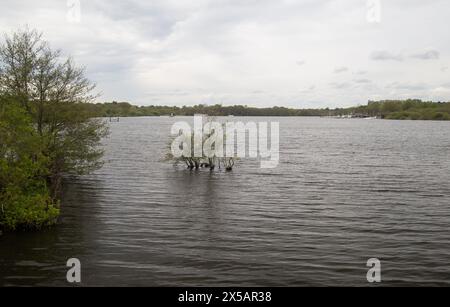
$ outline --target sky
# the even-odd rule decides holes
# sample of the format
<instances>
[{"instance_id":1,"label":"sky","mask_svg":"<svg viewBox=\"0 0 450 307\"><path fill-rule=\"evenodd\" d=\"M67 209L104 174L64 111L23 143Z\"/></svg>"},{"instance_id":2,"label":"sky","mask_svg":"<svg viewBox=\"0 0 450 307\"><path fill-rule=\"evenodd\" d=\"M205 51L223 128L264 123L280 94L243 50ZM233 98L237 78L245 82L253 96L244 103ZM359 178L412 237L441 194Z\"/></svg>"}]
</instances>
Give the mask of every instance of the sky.
<instances>
[{"instance_id":1,"label":"sky","mask_svg":"<svg viewBox=\"0 0 450 307\"><path fill-rule=\"evenodd\" d=\"M26 26L42 31L52 47L62 49L65 56L72 56L77 64L86 67L86 74L97 86L101 101L126 101L138 105L149 105L240 104L259 107L278 106L301 108L343 107L366 104L368 100L420 98L425 100L450 101L450 0L198 0L130 0L124 1L90 0L42 0L38 1L0 0L0 33L11 33Z\"/></svg>"}]
</instances>

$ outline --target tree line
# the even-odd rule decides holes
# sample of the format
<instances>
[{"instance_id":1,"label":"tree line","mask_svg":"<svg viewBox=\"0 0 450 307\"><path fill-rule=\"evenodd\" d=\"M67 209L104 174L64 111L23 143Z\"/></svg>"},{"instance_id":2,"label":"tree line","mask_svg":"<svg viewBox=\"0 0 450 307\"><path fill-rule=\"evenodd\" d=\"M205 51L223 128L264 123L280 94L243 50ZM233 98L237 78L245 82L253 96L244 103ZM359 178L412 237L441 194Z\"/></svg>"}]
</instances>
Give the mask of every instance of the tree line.
<instances>
[{"instance_id":1,"label":"tree line","mask_svg":"<svg viewBox=\"0 0 450 307\"><path fill-rule=\"evenodd\" d=\"M219 104L213 105L200 105L178 107L176 106L162 106L158 105L142 106L133 105L127 102L111 102L91 104L89 107L92 113L100 117L122 117L145 116L166 116L170 115L181 116L191 116L195 114L206 114L212 116L227 116L231 115L236 116L335 116L374 117L389 119L435 120L450 120L450 102L427 102L417 99L410 99L408 100L395 100L369 101L367 105L356 106L354 107L329 109L331 108L313 109L298 109L282 107L261 108L249 107L244 105L224 106Z\"/></svg>"}]
</instances>

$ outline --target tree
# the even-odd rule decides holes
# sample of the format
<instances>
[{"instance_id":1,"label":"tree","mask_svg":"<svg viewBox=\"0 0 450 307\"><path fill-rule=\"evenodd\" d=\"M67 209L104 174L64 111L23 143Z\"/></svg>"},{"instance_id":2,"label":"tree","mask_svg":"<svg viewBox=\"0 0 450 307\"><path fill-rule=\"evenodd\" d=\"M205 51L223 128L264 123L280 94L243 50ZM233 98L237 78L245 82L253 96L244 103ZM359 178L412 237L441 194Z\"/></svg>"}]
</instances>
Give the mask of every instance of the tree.
<instances>
[{"instance_id":1,"label":"tree","mask_svg":"<svg viewBox=\"0 0 450 307\"><path fill-rule=\"evenodd\" d=\"M59 193L62 175L66 173L84 174L100 167L101 163L100 159L103 153L99 145L101 140L108 132L104 122L98 119L93 119L88 104L96 98L92 93L95 87L85 76L84 68L77 67L71 58L64 58L60 50L51 49L49 43L42 39L42 34L34 30L25 29L5 37L4 43L0 45L0 95L10 97L20 105L27 114L31 117L34 129L40 139L43 156L47 158L49 172L47 178L51 191L52 198L56 198Z\"/></svg>"},{"instance_id":2,"label":"tree","mask_svg":"<svg viewBox=\"0 0 450 307\"><path fill-rule=\"evenodd\" d=\"M39 228L54 223L59 213L58 204L50 196L45 177L48 175L47 158L41 154L41 142L39 137L33 132L34 128L30 117L17 103L0 96L0 229Z\"/></svg>"}]
</instances>

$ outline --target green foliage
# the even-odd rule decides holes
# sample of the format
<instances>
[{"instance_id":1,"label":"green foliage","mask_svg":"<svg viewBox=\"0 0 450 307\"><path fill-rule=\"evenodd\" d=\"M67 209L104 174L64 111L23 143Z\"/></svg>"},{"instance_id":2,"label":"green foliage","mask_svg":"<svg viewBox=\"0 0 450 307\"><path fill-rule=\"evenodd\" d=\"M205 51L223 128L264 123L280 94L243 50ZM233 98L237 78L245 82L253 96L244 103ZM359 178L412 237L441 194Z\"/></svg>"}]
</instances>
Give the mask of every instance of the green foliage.
<instances>
[{"instance_id":1,"label":"green foliage","mask_svg":"<svg viewBox=\"0 0 450 307\"><path fill-rule=\"evenodd\" d=\"M103 153L99 145L102 138L107 135L108 131L104 121L94 118L90 104L96 96L91 94L94 86L84 75L84 70L74 65L71 58L63 59L59 50L52 50L47 42L43 40L41 34L34 30L23 30L6 37L0 48L0 200L1 204L0 219L0 228L6 229L29 228L40 228L54 223L59 213L58 199L63 174L85 174L102 166L100 159Z\"/></svg>"},{"instance_id":2,"label":"green foliage","mask_svg":"<svg viewBox=\"0 0 450 307\"><path fill-rule=\"evenodd\" d=\"M75 66L71 58L63 59L59 50L52 50L47 42L43 40L41 34L34 30L26 30L17 32L10 36L6 36L4 44L0 46L0 94L6 95L18 102L31 118L35 132L39 135L42 146L41 153L49 159L49 172L48 179L51 184L51 196L56 198L60 190L62 173L83 174L94 170L102 166L99 160L103 153L99 147L100 141L107 133L107 129L103 121L92 119L96 115L91 112L90 104L96 96L91 93L95 87L84 75L84 69Z\"/></svg>"},{"instance_id":3,"label":"green foliage","mask_svg":"<svg viewBox=\"0 0 450 307\"><path fill-rule=\"evenodd\" d=\"M59 213L58 205L53 202L45 185L40 188L30 186L22 187L12 186L3 191L0 199L1 203L0 222L0 227L6 230L13 230L22 229L27 230L40 229L55 224ZM38 185L45 183L45 180L40 182L36 178L36 183L29 179L29 183Z\"/></svg>"},{"instance_id":4,"label":"green foliage","mask_svg":"<svg viewBox=\"0 0 450 307\"><path fill-rule=\"evenodd\" d=\"M0 221L0 228L9 230L22 229L37 229L54 223L59 213L56 203L49 196L46 179L48 159L40 153L40 139L34 134L31 120L24 110L13 102L0 99Z\"/></svg>"},{"instance_id":5,"label":"green foliage","mask_svg":"<svg viewBox=\"0 0 450 307\"><path fill-rule=\"evenodd\" d=\"M412 120L450 120L450 103L441 103L423 102L419 100L409 100L402 102L397 102L397 111L392 112L383 114L384 118L389 119L394 119L403 120L407 119Z\"/></svg>"}]
</instances>

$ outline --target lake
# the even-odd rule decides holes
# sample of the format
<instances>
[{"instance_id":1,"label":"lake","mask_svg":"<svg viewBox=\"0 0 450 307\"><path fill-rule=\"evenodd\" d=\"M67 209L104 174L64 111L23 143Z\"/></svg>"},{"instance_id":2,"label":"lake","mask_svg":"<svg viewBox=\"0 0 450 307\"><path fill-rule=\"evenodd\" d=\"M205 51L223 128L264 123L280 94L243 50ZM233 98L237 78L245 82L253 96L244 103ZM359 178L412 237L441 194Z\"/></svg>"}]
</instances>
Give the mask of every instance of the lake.
<instances>
[{"instance_id":1,"label":"lake","mask_svg":"<svg viewBox=\"0 0 450 307\"><path fill-rule=\"evenodd\" d=\"M367 259L378 258L381 262L382 286L423 285L450 285L450 122L424 121L400 121L291 117L272 117L232 118L232 120L280 121L280 163L276 169L261 169L256 159L240 159L232 172L205 169L189 171L182 165L176 167L162 160L168 150L170 127L177 120L193 121L187 117L127 117L111 123L111 135L105 142L105 166L90 176L65 179L61 219L56 227L41 232L0 235L0 285L68 286L66 260L74 257L81 260L83 286L367 286Z\"/></svg>"}]
</instances>

